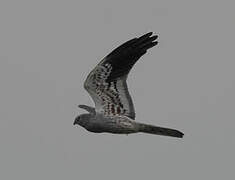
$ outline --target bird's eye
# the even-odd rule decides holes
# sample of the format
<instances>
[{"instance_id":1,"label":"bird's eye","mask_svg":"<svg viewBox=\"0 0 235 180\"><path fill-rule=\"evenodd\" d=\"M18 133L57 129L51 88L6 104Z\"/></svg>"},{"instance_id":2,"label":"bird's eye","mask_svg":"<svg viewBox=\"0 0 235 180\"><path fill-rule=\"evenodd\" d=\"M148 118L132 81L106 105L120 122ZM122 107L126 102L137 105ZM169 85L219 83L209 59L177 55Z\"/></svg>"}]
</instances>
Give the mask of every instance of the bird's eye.
<instances>
[{"instance_id":1,"label":"bird's eye","mask_svg":"<svg viewBox=\"0 0 235 180\"><path fill-rule=\"evenodd\" d=\"M79 122L81 118L80 117L79 115L78 117L76 117L75 121L78 122Z\"/></svg>"}]
</instances>

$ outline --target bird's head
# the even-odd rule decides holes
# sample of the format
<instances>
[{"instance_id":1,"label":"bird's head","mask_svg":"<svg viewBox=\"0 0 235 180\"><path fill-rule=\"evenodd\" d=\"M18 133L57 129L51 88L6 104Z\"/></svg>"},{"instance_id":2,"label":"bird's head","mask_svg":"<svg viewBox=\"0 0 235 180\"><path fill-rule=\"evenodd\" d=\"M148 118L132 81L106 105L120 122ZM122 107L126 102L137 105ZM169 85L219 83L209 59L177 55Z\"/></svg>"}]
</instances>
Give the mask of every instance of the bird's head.
<instances>
[{"instance_id":1,"label":"bird's head","mask_svg":"<svg viewBox=\"0 0 235 180\"><path fill-rule=\"evenodd\" d=\"M91 117L91 114L86 114L88 113L84 114L81 114L75 118L75 120L73 124L76 125L77 124L84 127L85 126L88 124Z\"/></svg>"}]
</instances>

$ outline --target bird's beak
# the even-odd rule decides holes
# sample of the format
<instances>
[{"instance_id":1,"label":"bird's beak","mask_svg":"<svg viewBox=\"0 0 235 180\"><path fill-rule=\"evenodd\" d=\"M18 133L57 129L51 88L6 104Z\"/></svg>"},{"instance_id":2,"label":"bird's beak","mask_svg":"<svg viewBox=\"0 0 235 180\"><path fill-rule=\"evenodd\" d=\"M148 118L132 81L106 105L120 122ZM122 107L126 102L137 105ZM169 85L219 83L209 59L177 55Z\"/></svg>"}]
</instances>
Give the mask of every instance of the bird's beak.
<instances>
[{"instance_id":1,"label":"bird's beak","mask_svg":"<svg viewBox=\"0 0 235 180\"><path fill-rule=\"evenodd\" d=\"M73 124L74 125L78 124L77 123L76 119Z\"/></svg>"}]
</instances>

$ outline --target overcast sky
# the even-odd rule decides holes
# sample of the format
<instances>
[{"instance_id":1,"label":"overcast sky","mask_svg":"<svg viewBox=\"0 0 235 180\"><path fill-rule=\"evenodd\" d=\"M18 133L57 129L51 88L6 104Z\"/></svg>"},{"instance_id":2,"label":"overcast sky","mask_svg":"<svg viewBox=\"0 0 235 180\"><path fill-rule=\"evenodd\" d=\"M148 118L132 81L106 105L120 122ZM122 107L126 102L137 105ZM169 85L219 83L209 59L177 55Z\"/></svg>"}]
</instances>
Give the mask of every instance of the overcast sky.
<instances>
[{"instance_id":1,"label":"overcast sky","mask_svg":"<svg viewBox=\"0 0 235 180\"><path fill-rule=\"evenodd\" d=\"M54 179L58 180L71 179L87 180L96 179L108 180L133 179L139 180L148 179L175 179L186 180L211 179L215 180L230 179L234 177L235 155L234 127L235 123L235 57L234 53L235 29L234 20L235 16L234 5L233 1L186 0L170 1L166 0L138 1L119 0L115 1L108 0L90 1L57 1L53 0L29 1L8 1L2 0L0 4L0 179L9 180L17 179L30 180ZM136 63L128 78L129 89L134 102L138 121L181 130L186 135L182 139L144 134L120 135L90 133L78 126L73 126L74 117L85 111L77 108L78 104L94 105L88 94L83 88L83 83L90 70L105 56L115 48L129 39L143 35L150 30L159 36L159 44L150 50Z\"/></svg>"}]
</instances>

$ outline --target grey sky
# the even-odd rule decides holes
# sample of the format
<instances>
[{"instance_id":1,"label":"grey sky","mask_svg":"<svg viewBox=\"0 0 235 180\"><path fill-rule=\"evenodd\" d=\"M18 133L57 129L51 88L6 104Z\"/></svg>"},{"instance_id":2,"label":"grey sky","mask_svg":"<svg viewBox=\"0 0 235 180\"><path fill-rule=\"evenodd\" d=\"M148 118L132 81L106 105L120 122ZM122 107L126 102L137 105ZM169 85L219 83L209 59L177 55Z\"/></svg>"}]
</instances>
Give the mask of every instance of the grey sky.
<instances>
[{"instance_id":1,"label":"grey sky","mask_svg":"<svg viewBox=\"0 0 235 180\"><path fill-rule=\"evenodd\" d=\"M122 179L179 179L183 180L206 179L232 179L234 175L235 157L234 159L235 145L234 137L235 105L234 37L235 27L234 22L235 14L233 1L188 1L184 0L174 1L129 1L125 0L113 1L51 1L7 1L3 0L0 4L0 83L1 87L0 96L0 178L5 180L20 179L80 179L84 180L89 179L117 180ZM130 92L134 102L138 121L178 129L186 134L183 139L142 134L124 135L98 134L92 134L77 126L73 126L73 121L77 114L85 112L77 108L78 104L94 105L88 94L83 88L83 82L89 72L102 58L119 45L133 37L140 36L150 31L159 35L159 45L153 48L136 63L129 76L128 82Z\"/></svg>"}]
</instances>

